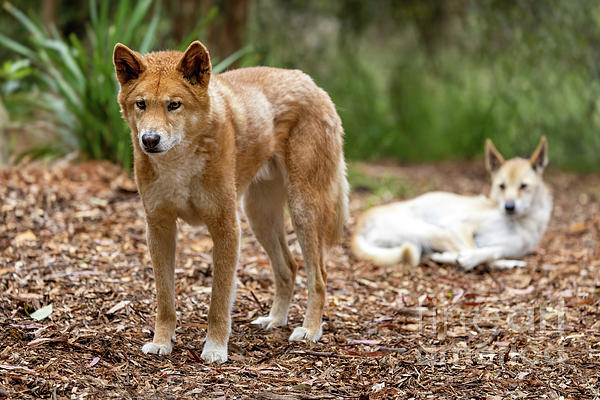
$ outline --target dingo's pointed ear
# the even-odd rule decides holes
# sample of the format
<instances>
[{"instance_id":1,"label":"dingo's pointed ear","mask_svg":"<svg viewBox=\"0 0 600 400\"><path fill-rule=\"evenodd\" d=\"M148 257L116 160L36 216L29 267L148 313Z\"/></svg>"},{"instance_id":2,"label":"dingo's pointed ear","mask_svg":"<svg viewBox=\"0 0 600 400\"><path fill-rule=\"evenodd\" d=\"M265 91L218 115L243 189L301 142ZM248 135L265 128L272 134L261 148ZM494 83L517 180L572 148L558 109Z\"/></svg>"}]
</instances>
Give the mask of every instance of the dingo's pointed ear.
<instances>
[{"instance_id":1,"label":"dingo's pointed ear","mask_svg":"<svg viewBox=\"0 0 600 400\"><path fill-rule=\"evenodd\" d=\"M538 146L530 158L530 162L532 167L536 172L541 173L548 164L547 145L547 139L543 135Z\"/></svg>"},{"instance_id":2,"label":"dingo's pointed ear","mask_svg":"<svg viewBox=\"0 0 600 400\"><path fill-rule=\"evenodd\" d=\"M500 168L505 161L503 157L495 147L490 139L487 139L485 146L485 162L487 170L491 173L495 172L496 170Z\"/></svg>"},{"instance_id":3,"label":"dingo's pointed ear","mask_svg":"<svg viewBox=\"0 0 600 400\"><path fill-rule=\"evenodd\" d=\"M204 86L208 85L211 72L211 68L210 57L208 51L204 45L198 41L194 41L189 46L185 52L178 66L178 70L182 72L183 76L193 85L198 84Z\"/></svg>"},{"instance_id":4,"label":"dingo's pointed ear","mask_svg":"<svg viewBox=\"0 0 600 400\"><path fill-rule=\"evenodd\" d=\"M118 81L122 85L134 79L137 79L141 73L145 70L145 65L140 54L130 49L126 46L120 43L117 43L114 48L113 55L113 61L115 68Z\"/></svg>"}]
</instances>

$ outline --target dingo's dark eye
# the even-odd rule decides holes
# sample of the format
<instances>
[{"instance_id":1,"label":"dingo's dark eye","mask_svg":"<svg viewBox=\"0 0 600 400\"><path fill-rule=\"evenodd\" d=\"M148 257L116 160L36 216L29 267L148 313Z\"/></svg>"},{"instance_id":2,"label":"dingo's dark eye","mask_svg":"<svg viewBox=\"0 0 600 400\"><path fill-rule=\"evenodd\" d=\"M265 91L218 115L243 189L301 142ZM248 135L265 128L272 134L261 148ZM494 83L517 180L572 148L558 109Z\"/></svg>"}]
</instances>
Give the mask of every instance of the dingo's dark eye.
<instances>
[{"instance_id":1,"label":"dingo's dark eye","mask_svg":"<svg viewBox=\"0 0 600 400\"><path fill-rule=\"evenodd\" d=\"M168 110L171 111L178 109L181 105L181 102L179 101L171 101L168 106Z\"/></svg>"},{"instance_id":2,"label":"dingo's dark eye","mask_svg":"<svg viewBox=\"0 0 600 400\"><path fill-rule=\"evenodd\" d=\"M527 189L528 185L525 183L521 183L520 186L520 190L524 190Z\"/></svg>"},{"instance_id":3,"label":"dingo's dark eye","mask_svg":"<svg viewBox=\"0 0 600 400\"><path fill-rule=\"evenodd\" d=\"M146 106L145 101L141 100L137 100L135 104L136 104L137 108L141 110L145 110L146 108Z\"/></svg>"},{"instance_id":4,"label":"dingo's dark eye","mask_svg":"<svg viewBox=\"0 0 600 400\"><path fill-rule=\"evenodd\" d=\"M505 190L506 186L504 183L501 183L499 186L499 187L501 190Z\"/></svg>"}]
</instances>

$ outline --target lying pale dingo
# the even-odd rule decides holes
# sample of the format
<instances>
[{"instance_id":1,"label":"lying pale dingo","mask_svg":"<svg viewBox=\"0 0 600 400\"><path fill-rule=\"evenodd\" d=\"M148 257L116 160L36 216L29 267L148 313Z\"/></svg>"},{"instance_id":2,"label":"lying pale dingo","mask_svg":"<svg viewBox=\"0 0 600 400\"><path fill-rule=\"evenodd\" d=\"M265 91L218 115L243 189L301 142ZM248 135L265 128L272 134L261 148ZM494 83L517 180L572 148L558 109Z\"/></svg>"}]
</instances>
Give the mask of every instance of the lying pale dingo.
<instances>
[{"instance_id":1,"label":"lying pale dingo","mask_svg":"<svg viewBox=\"0 0 600 400\"><path fill-rule=\"evenodd\" d=\"M473 197L443 192L428 193L414 199L373 208L364 214L359 220L352 241L352 249L357 258L368 260L377 265L384 266L403 262L416 266L425 254L438 262L456 264L468 270L478 265L488 263L500 269L526 265L523 261L505 259L523 257L533 249L542 237L550 217L552 208L552 196L542 180L542 173L548 162L546 140L544 136L530 159L516 158L505 161L489 139L486 143L486 166L492 177L492 185L489 197L483 196Z\"/></svg>"}]
</instances>

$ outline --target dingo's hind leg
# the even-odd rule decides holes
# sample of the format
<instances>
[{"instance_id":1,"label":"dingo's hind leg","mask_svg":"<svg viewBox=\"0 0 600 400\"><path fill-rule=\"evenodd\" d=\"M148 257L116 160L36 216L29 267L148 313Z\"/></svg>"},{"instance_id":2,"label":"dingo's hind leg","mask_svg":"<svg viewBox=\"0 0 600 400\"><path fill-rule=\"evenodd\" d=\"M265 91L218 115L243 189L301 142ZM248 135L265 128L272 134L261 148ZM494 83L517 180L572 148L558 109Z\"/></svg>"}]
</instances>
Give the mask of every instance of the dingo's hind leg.
<instances>
[{"instance_id":1,"label":"dingo's hind leg","mask_svg":"<svg viewBox=\"0 0 600 400\"><path fill-rule=\"evenodd\" d=\"M342 151L342 133L341 122L331 105L328 115L308 115L299 121L289 137L286 157L288 205L291 217L302 252L306 268L308 296L307 308L302 327L296 328L290 336L290 341L307 339L316 342L322 335L321 323L326 293L326 276L324 255L326 248L336 243L342 233L344 220L347 214L347 194L348 186L345 176L345 164ZM310 110L315 112L320 109Z\"/></svg>"},{"instance_id":2,"label":"dingo's hind leg","mask_svg":"<svg viewBox=\"0 0 600 400\"><path fill-rule=\"evenodd\" d=\"M289 305L293 292L297 265L287 246L284 229L283 210L286 196L283 177L280 171L272 162L270 166L269 176L255 179L249 187L244 197L244 208L251 227L256 237L267 253L272 267L275 284L275 295L269 315L257 318L252 323L267 329L286 325Z\"/></svg>"}]
</instances>

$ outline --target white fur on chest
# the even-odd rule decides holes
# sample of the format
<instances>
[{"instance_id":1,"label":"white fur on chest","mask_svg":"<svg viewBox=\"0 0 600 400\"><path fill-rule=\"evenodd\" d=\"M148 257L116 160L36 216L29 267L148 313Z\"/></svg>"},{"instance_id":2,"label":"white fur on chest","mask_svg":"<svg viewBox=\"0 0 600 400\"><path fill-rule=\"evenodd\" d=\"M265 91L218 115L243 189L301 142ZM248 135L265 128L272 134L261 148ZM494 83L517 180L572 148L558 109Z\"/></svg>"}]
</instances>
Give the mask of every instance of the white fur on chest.
<instances>
[{"instance_id":1,"label":"white fur on chest","mask_svg":"<svg viewBox=\"0 0 600 400\"><path fill-rule=\"evenodd\" d=\"M203 196L202 190L196 185L192 185L192 181L201 178L203 173L206 162L204 158L196 156L192 159L189 157L177 160L176 159L162 160L152 160L155 162L158 178L147 186L142 196L146 209L147 213L151 213L160 208L165 207L176 211L178 217L191 224L196 224L200 223L195 200Z\"/></svg>"}]
</instances>

